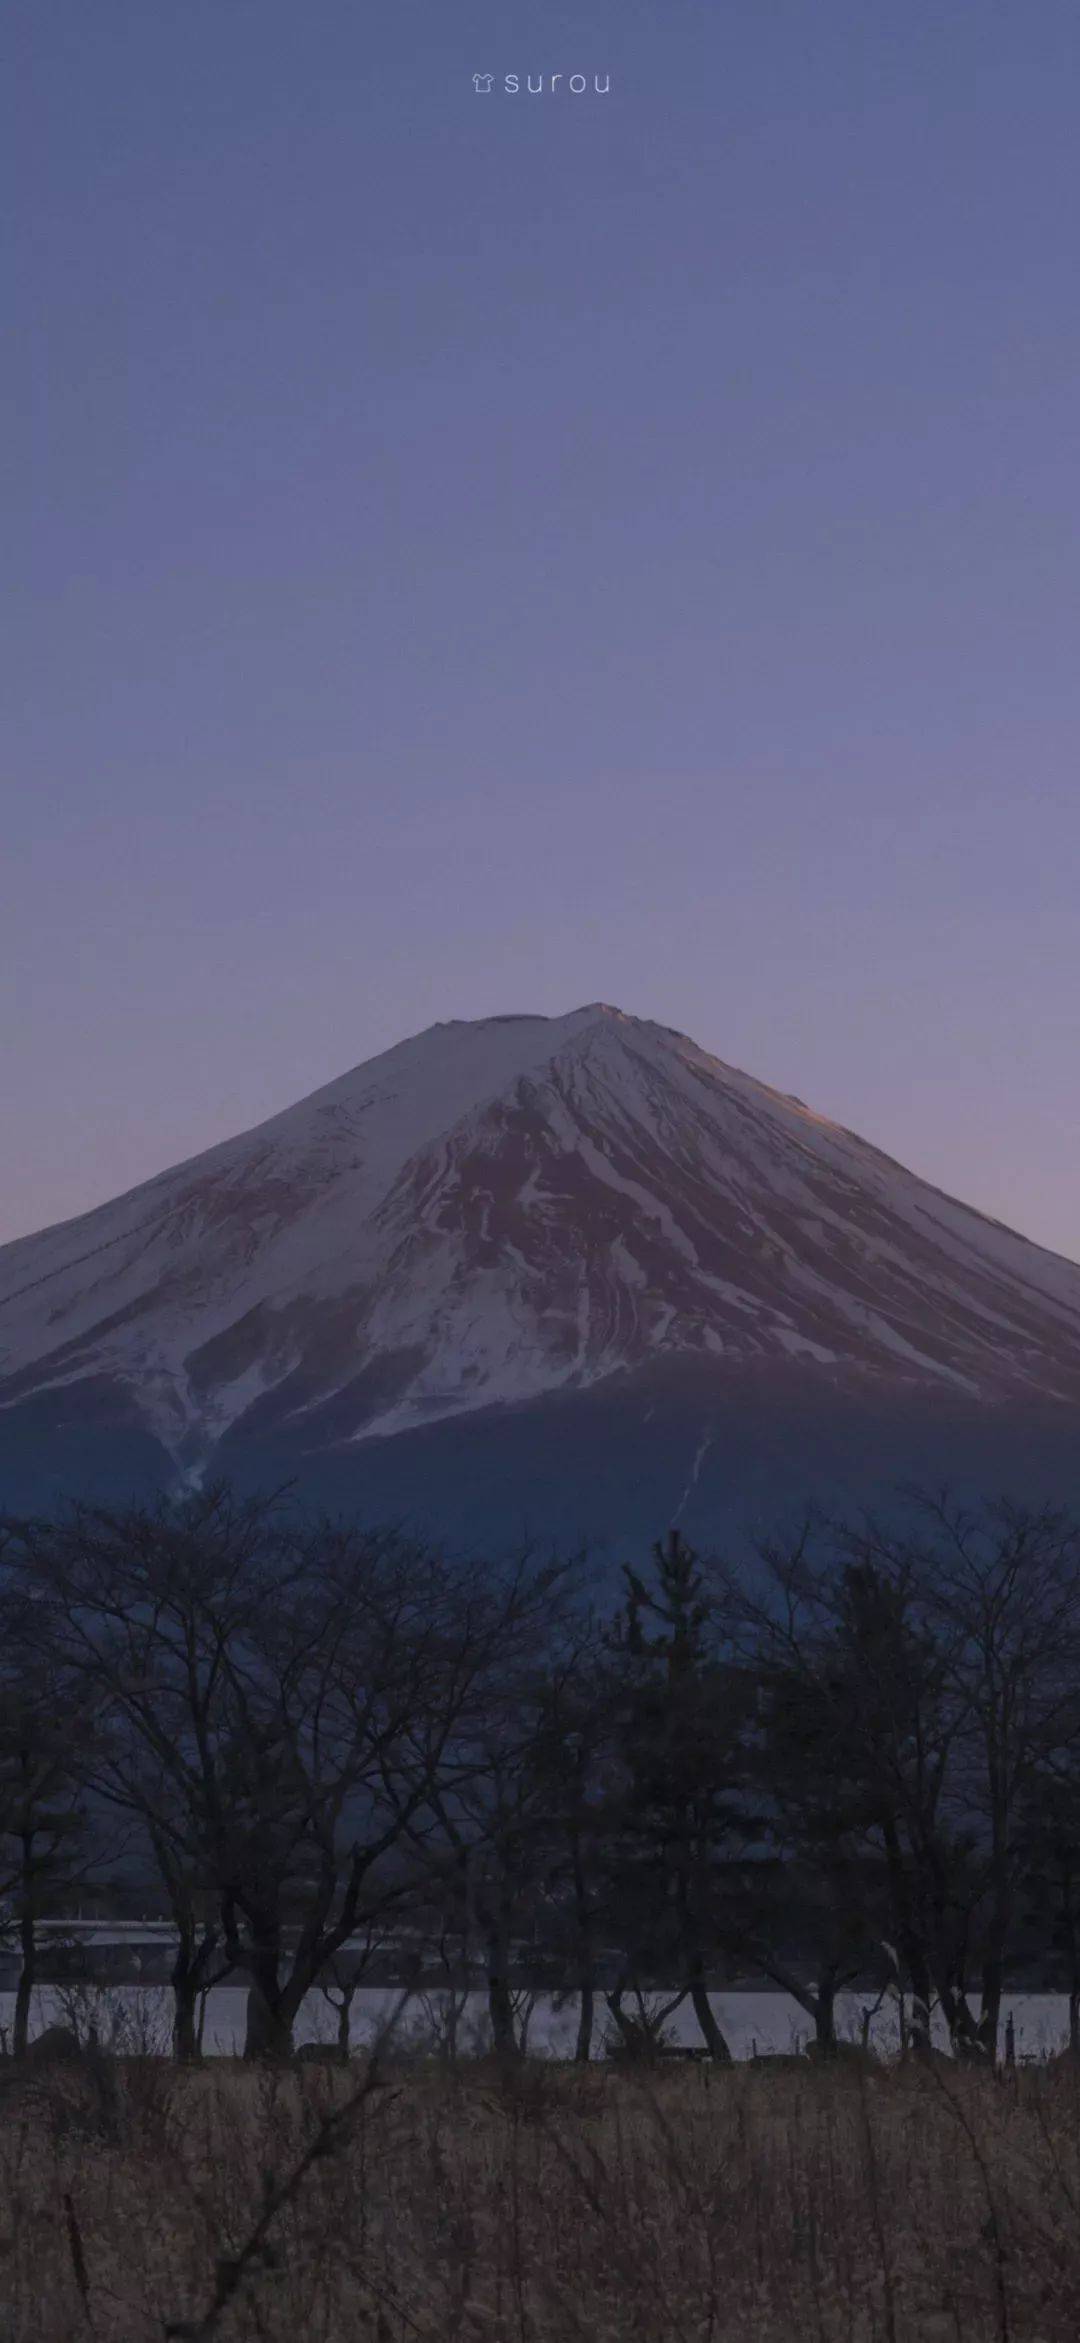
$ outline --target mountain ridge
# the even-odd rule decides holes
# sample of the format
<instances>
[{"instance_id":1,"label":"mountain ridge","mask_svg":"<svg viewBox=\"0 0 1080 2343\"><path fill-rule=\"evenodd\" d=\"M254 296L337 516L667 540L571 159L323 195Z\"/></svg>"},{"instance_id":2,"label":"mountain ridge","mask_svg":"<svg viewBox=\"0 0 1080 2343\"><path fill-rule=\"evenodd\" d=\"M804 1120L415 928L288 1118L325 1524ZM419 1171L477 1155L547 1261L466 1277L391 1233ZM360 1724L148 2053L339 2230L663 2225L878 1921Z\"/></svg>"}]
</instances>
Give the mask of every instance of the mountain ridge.
<instances>
[{"instance_id":1,"label":"mountain ridge","mask_svg":"<svg viewBox=\"0 0 1080 2343\"><path fill-rule=\"evenodd\" d=\"M249 1434L284 1449L363 1448L438 1424L665 1374L689 1362L702 1390L789 1389L792 1368L820 1393L853 1389L993 1409L1073 1411L1080 1402L1080 1268L943 1192L843 1126L713 1056L675 1030L597 1002L555 1019L527 1015L441 1023L335 1078L305 1098L84 1214L0 1248L0 1419L49 1426L51 1410L137 1425L181 1473L198 1474Z\"/></svg>"}]
</instances>

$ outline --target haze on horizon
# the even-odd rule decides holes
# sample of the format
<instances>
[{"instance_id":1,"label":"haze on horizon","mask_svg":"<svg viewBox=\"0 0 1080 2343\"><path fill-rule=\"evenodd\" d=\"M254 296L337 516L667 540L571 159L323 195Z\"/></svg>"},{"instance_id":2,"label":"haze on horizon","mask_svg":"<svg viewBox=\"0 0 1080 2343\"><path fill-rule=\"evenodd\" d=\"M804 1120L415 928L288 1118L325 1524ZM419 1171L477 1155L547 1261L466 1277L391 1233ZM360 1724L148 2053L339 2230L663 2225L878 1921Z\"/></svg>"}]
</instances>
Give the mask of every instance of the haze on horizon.
<instances>
[{"instance_id":1,"label":"haze on horizon","mask_svg":"<svg viewBox=\"0 0 1080 2343\"><path fill-rule=\"evenodd\" d=\"M80 1212L265 1117L432 1021L607 1001L662 1023L874 1142L930 1181L1074 1259L1080 1256L1077 549L1080 539L1075 111L1080 26L1070 5L872 14L851 0L698 9L685 0L594 0L593 8L421 0L361 13L350 0L193 0L183 9L14 0L5 15L7 215L5 801L0 967L6 1000L0 1241ZM580 67L613 80L591 105L474 95L472 72Z\"/></svg>"}]
</instances>

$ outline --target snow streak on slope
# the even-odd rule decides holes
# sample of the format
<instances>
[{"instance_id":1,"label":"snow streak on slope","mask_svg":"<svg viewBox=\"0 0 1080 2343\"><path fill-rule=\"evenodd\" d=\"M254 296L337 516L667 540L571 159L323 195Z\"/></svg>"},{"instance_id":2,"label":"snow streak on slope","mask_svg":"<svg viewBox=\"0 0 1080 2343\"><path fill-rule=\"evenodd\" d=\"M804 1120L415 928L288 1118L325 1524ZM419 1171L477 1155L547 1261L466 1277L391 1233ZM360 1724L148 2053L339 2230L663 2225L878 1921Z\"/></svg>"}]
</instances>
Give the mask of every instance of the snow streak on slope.
<instances>
[{"instance_id":1,"label":"snow streak on slope","mask_svg":"<svg viewBox=\"0 0 1080 2343\"><path fill-rule=\"evenodd\" d=\"M525 1017L439 1026L349 1074L285 1113L82 1218L0 1250L0 1403L92 1377L121 1385L174 1455L199 1461L254 1406L295 1423L335 1402L335 1437L369 1437L447 1415L591 1383L661 1357L693 1355L728 1366L801 1363L807 1373L950 1389L985 1398L1080 1398L1080 1270L945 1197L846 1131L721 1063L669 1030L596 1005L559 1020Z\"/></svg>"}]
</instances>

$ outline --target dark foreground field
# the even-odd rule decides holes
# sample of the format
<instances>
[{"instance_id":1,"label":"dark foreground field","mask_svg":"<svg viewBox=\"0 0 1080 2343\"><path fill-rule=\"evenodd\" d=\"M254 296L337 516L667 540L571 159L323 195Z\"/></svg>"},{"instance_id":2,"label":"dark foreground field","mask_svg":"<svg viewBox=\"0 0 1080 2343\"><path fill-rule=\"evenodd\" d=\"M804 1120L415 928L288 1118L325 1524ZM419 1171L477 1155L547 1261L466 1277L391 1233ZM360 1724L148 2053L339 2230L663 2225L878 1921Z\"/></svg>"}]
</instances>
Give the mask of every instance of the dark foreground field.
<instances>
[{"instance_id":1,"label":"dark foreground field","mask_svg":"<svg viewBox=\"0 0 1080 2343\"><path fill-rule=\"evenodd\" d=\"M996 2079L945 2070L674 2070L639 2080L629 2074L523 2068L515 2074L387 2068L371 2087L362 2068L178 2072L149 2060L3 2076L0 2085L0 2335L5 2343L164 2343L164 2338L264 2338L266 2343L587 2343L794 2343L951 2343L1073 2343L1080 2332L1080 2081L1067 2067Z\"/></svg>"}]
</instances>

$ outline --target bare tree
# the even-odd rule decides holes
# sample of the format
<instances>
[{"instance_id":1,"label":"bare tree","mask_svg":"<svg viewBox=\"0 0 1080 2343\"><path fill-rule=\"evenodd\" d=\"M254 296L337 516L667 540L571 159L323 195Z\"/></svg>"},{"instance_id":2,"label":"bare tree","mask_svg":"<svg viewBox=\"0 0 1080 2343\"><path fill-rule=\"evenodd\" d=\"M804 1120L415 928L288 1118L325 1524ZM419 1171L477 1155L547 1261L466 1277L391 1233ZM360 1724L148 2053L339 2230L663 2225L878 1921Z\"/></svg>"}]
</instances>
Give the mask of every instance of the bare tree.
<instances>
[{"instance_id":1,"label":"bare tree","mask_svg":"<svg viewBox=\"0 0 1080 2343\"><path fill-rule=\"evenodd\" d=\"M577 1997L575 2063L587 2063L592 2055L601 1936L605 1921L604 1878L606 1842L618 1804L620 1786L617 1767L618 1680L593 1632L582 1642L569 1647L552 1666L539 1696L533 1764L545 1785L549 1828L546 1871L553 1953Z\"/></svg>"},{"instance_id":2,"label":"bare tree","mask_svg":"<svg viewBox=\"0 0 1080 2343\"><path fill-rule=\"evenodd\" d=\"M519 1567L502 1581L492 1576L483 1610L471 1620L468 1643L469 1685L437 1767L427 1765L427 1792L410 1822L410 1836L426 1862L429 1892L440 1915L439 1938L455 1934L467 1966L474 1951L483 1962L492 2042L499 2057L514 2058L523 2051L523 2027L515 1974L525 1954L534 1965L558 1946L561 1932L561 1892L570 1871L574 1957L589 2005L591 1983L591 1915L584 1847L583 1778L587 1770L592 1711L586 1689L586 1645L569 1594L569 1568L532 1571Z\"/></svg>"},{"instance_id":3,"label":"bare tree","mask_svg":"<svg viewBox=\"0 0 1080 2343\"><path fill-rule=\"evenodd\" d=\"M81 1788L81 1774L95 1732L91 1707L54 1664L46 1642L42 1642L33 1608L17 1588L9 1584L0 1603L0 1900L18 1944L20 1960L13 2018L12 2049L20 2057L27 2049L32 2001L37 1980L40 1924L107 1853L93 1825Z\"/></svg>"},{"instance_id":4,"label":"bare tree","mask_svg":"<svg viewBox=\"0 0 1080 2343\"><path fill-rule=\"evenodd\" d=\"M1044 1768L1032 1780L1023 1832L1020 1928L1022 1953L1037 1960L1046 1980L1052 1979L1067 1997L1069 2051L1073 2059L1080 2061L1080 1766Z\"/></svg>"},{"instance_id":5,"label":"bare tree","mask_svg":"<svg viewBox=\"0 0 1080 2343\"><path fill-rule=\"evenodd\" d=\"M222 1818L222 1745L229 1730L229 1668L260 1612L295 1572L295 1555L272 1505L237 1505L223 1488L181 1503L115 1511L78 1505L57 1523L22 1525L14 1556L58 1664L96 1710L99 1730L83 1771L89 1793L133 1820L178 1937L172 1975L175 2051L181 2059L196 2056L198 1996L227 1973L232 1959L225 1953L221 1879L214 1862Z\"/></svg>"},{"instance_id":6,"label":"bare tree","mask_svg":"<svg viewBox=\"0 0 1080 2343\"><path fill-rule=\"evenodd\" d=\"M996 2059L1003 1989L1017 1922L1026 1853L1026 1824L1033 1796L1044 1776L1074 1777L1080 1746L1080 1530L1067 1514L1048 1507L1034 1512L1003 1501L974 1513L941 1497L922 1506L924 1521L914 1553L923 1613L944 1657L946 1690L958 1724L953 1745L956 1802L962 1824L972 1818L971 1869L980 1886L971 1951L979 1982L980 2016L972 2017L961 1978L952 2017L954 2029L979 2056ZM895 1567L894 1550L877 1532L859 1541L872 1565L880 1552L886 1567Z\"/></svg>"},{"instance_id":7,"label":"bare tree","mask_svg":"<svg viewBox=\"0 0 1080 2343\"><path fill-rule=\"evenodd\" d=\"M432 1827L432 1799L476 1768L469 1750L495 1646L539 1600L525 1572L500 1602L479 1577L401 1538L306 1522L280 1503L240 1502L220 1488L182 1502L116 1512L80 1507L61 1524L24 1531L23 1572L47 1605L66 1668L97 1693L108 1728L106 1750L94 1773L97 1789L142 1822L178 1933L176 2046L190 2054L197 1994L224 1963L249 1977L247 2056L284 2057L302 2000L357 1931L405 1907L420 1877L416 1848Z\"/></svg>"},{"instance_id":8,"label":"bare tree","mask_svg":"<svg viewBox=\"0 0 1080 2343\"><path fill-rule=\"evenodd\" d=\"M931 2005L936 1997L958 2054L995 2057L1002 1994L1025 1862L1025 1819L1039 1766L1063 1762L1076 1743L1080 1621L1080 1575L1076 1527L1056 1512L1029 1514L1002 1504L972 1516L942 1500L919 1499L913 1526L896 1535L876 1523L824 1528L815 1547L805 1536L789 1554L769 1550L770 1583L759 1596L740 1595L749 1659L791 1717L803 1718L792 1750L774 1744L780 1808L798 1807L824 1751L833 1777L837 1835L853 1828L871 1861L851 1876L870 1931L881 1927L880 1884L889 1934L913 2001L913 2047L929 2050Z\"/></svg>"},{"instance_id":9,"label":"bare tree","mask_svg":"<svg viewBox=\"0 0 1080 2343\"><path fill-rule=\"evenodd\" d=\"M690 2000L712 2058L730 2055L708 1991L718 1960L742 1959L794 1995L812 2019L820 2050L835 2049L838 1992L890 1961L912 2005L912 2044L926 2052L936 2003L959 2055L994 2059L1009 1967L1041 1943L1066 1965L1073 2039L1080 2031L1080 1532L1066 1515L999 1505L977 1513L923 1498L901 1528L820 1524L738 1586L704 1567L676 1533L654 1551L652 1573L627 1572L623 1605L607 1628L579 1610L576 1566L467 1567L398 1536L306 1519L286 1500L242 1501L223 1488L147 1507L76 1507L57 1522L8 1525L0 1661L0 1886L23 1944L15 2038L25 2043L40 1916L100 1853L100 1817L109 1811L154 1873L174 1927L174 2049L197 2056L200 1997L228 1973L248 1979L247 2054L286 2056L304 1996L325 1982L346 2041L360 1945L381 1939L401 1976L418 1977L427 1945L459 1986L482 1961L495 2047L509 2057L523 2049L522 1983L578 1991L577 2057L590 2056L600 1981L617 2024L633 2024L629 1997L656 1988Z\"/></svg>"},{"instance_id":10,"label":"bare tree","mask_svg":"<svg viewBox=\"0 0 1080 2343\"><path fill-rule=\"evenodd\" d=\"M882 1864L867 1841L872 1808L837 1727L836 1709L811 1676L773 1665L755 1673L756 1709L751 1758L754 1800L761 1836L756 1860L748 1865L724 1928L727 1946L804 2008L814 2025L816 2052L831 2057L838 2047L836 2007L839 1993L882 1966L881 1942L888 1924Z\"/></svg>"}]
</instances>

